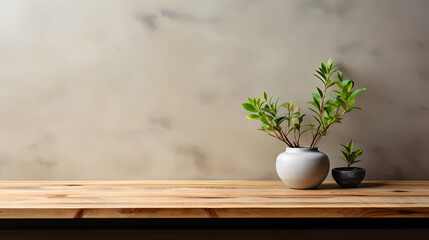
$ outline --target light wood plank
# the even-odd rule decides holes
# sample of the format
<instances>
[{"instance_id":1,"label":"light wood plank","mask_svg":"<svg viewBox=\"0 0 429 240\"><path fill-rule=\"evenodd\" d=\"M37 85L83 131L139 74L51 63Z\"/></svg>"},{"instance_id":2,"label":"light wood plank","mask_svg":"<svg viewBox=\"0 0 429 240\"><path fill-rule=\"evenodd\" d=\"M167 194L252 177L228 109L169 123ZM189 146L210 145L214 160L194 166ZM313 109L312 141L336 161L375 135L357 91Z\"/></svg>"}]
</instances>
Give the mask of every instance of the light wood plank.
<instances>
[{"instance_id":1,"label":"light wood plank","mask_svg":"<svg viewBox=\"0 0 429 240\"><path fill-rule=\"evenodd\" d=\"M412 217L416 218L429 217L429 181L369 181L362 184L359 188L349 189L341 189L333 182L326 182L317 189L309 190L296 190L288 188L280 181L177 181L153 180L151 181L0 181L0 218L165 218L169 217L178 218L243 218L268 217L277 218L281 217L290 218L315 217Z\"/></svg>"}]
</instances>

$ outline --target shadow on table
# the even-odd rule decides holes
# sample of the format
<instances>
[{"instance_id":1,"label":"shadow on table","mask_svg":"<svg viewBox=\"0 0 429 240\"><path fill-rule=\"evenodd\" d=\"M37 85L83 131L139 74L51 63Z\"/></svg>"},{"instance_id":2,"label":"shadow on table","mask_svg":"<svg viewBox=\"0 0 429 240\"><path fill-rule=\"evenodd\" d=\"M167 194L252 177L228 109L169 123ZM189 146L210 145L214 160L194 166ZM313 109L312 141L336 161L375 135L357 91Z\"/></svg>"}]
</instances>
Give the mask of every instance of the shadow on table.
<instances>
[{"instance_id":1,"label":"shadow on table","mask_svg":"<svg viewBox=\"0 0 429 240\"><path fill-rule=\"evenodd\" d=\"M354 188L348 188L351 189L358 189L369 188L373 188L380 187L386 185L386 184L379 182L364 182ZM316 189L321 190L327 189L325 190L332 189L348 189L346 188L341 188L338 184L334 183L323 183L323 184L316 188Z\"/></svg>"}]
</instances>

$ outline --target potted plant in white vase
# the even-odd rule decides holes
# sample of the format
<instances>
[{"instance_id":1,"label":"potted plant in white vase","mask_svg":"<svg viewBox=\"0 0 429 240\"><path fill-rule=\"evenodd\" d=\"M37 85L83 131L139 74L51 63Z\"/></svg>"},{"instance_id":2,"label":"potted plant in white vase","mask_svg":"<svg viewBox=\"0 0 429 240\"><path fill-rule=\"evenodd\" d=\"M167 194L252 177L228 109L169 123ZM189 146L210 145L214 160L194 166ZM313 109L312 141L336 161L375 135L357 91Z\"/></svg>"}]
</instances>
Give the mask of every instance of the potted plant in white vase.
<instances>
[{"instance_id":1,"label":"potted plant in white vase","mask_svg":"<svg viewBox=\"0 0 429 240\"><path fill-rule=\"evenodd\" d=\"M328 134L327 130L333 125L341 122L344 116L351 111L360 108L352 106L355 102L355 97L366 90L364 88L353 90L354 84L353 80L344 80L343 73L337 70L331 59L325 64L323 62L314 75L323 83L323 88L317 88L317 92L312 93L313 101L307 102L313 106L309 109L313 114L314 124L310 121L304 125L304 119L306 115L301 113L298 105L294 105L291 101L279 105L279 98L274 99L265 92L263 97L253 98L248 98L248 103L242 103L243 108L252 113L246 117L250 119L259 120L262 124L260 130L265 132L270 136L275 138L287 144L286 151L278 155L276 162L276 169L279 176L283 182L291 188L302 189L308 189L315 188L323 182L329 171L329 160L326 155L318 150L317 146L321 139ZM306 132L311 132L312 136L312 140L309 146L302 146L300 143L301 136Z\"/></svg>"}]
</instances>

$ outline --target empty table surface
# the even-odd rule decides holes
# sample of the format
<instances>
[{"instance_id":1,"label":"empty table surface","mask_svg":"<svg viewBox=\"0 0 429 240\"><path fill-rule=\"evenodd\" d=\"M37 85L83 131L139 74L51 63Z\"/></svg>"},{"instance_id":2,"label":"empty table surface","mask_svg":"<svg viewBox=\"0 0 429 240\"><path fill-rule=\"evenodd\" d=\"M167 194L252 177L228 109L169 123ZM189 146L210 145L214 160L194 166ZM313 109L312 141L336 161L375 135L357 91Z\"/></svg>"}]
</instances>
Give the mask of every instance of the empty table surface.
<instances>
[{"instance_id":1,"label":"empty table surface","mask_svg":"<svg viewBox=\"0 0 429 240\"><path fill-rule=\"evenodd\" d=\"M308 190L300 190L290 189L280 181L231 181L199 180L179 181L169 180L153 180L149 181L0 181L0 219L27 218L183 218L335 218L342 217L363 218L380 217L397 218L416 218L429 217L429 181L367 181L361 184L358 188L346 189L339 188L334 182L326 182L316 189Z\"/></svg>"}]
</instances>

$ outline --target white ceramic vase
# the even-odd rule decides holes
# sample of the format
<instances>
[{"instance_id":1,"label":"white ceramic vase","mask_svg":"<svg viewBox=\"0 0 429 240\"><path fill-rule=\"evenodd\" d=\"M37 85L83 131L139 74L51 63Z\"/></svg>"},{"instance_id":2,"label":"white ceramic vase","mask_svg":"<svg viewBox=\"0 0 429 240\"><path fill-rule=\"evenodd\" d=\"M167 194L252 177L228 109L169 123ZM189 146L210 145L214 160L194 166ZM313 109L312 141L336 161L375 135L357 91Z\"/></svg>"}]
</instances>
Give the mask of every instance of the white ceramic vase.
<instances>
[{"instance_id":1,"label":"white ceramic vase","mask_svg":"<svg viewBox=\"0 0 429 240\"><path fill-rule=\"evenodd\" d=\"M279 176L284 183L291 188L300 189L310 189L315 188L321 184L325 179L329 171L330 164L327 155L318 151L318 148L301 147L299 148L286 148L286 151L278 155L276 162L276 169Z\"/></svg>"}]
</instances>

